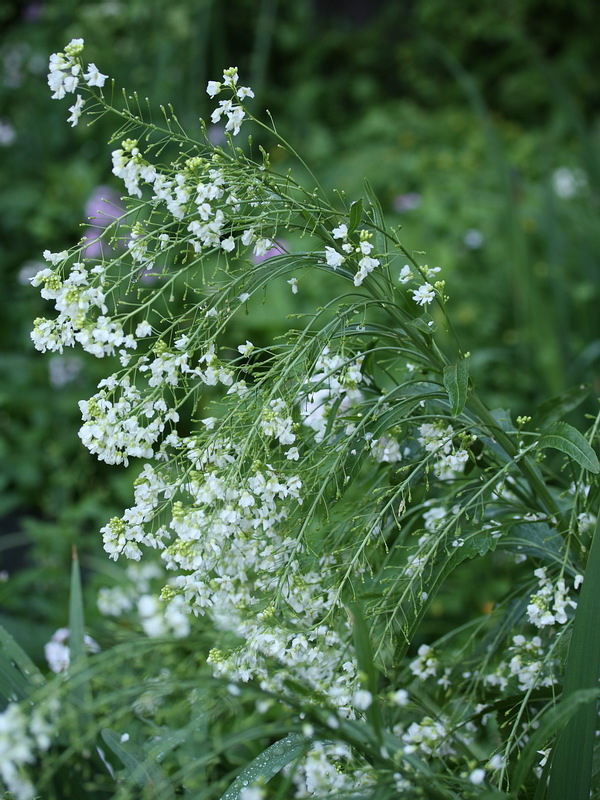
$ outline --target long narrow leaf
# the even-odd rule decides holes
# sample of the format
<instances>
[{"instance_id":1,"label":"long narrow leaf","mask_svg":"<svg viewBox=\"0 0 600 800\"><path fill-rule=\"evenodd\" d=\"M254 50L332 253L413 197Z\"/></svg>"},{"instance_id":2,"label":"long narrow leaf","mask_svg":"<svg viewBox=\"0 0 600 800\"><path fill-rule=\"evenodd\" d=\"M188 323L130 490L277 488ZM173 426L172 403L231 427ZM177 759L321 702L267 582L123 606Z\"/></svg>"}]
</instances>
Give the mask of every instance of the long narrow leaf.
<instances>
[{"instance_id":1,"label":"long narrow leaf","mask_svg":"<svg viewBox=\"0 0 600 800\"><path fill-rule=\"evenodd\" d=\"M595 452L582 434L572 426L564 422L555 422L540 438L538 444L539 448L554 448L566 454L582 467L596 475L600 471L600 464Z\"/></svg>"},{"instance_id":2,"label":"long narrow leaf","mask_svg":"<svg viewBox=\"0 0 600 800\"><path fill-rule=\"evenodd\" d=\"M580 595L566 664L563 693L561 703L567 703L572 695L586 689L597 690L600 673L600 637L598 633L598 610L600 606L600 519L596 526ZM589 800L591 783L593 754L597 721L596 703L597 691L590 699L570 720L562 732L555 747L550 777L548 800Z\"/></svg>"},{"instance_id":3,"label":"long narrow leaf","mask_svg":"<svg viewBox=\"0 0 600 800\"><path fill-rule=\"evenodd\" d=\"M77 552L73 547L71 578L69 610L69 637L70 661L69 672L74 679L71 688L71 696L80 713L80 722L83 731L90 724L91 690L89 679L85 677L86 658L85 641L85 624L80 570Z\"/></svg>"},{"instance_id":4,"label":"long narrow leaf","mask_svg":"<svg viewBox=\"0 0 600 800\"><path fill-rule=\"evenodd\" d=\"M600 690L592 689L575 691L557 705L553 707L542 716L539 727L527 742L516 768L513 781L515 788L520 786L532 770L535 763L539 758L539 753L547 743L566 723L573 722L579 714L597 700L600 695ZM569 796L569 800L575 800L575 795L566 793L560 796L562 800Z\"/></svg>"},{"instance_id":5,"label":"long narrow leaf","mask_svg":"<svg viewBox=\"0 0 600 800\"><path fill-rule=\"evenodd\" d=\"M381 738L383 729L383 721L377 696L378 692L378 678L367 624L360 604L356 602L348 605L348 610L350 614L353 630L356 655L359 671L363 676L364 685L371 694L373 699L366 711L367 720L373 728L378 738Z\"/></svg>"},{"instance_id":6,"label":"long narrow leaf","mask_svg":"<svg viewBox=\"0 0 600 800\"><path fill-rule=\"evenodd\" d=\"M153 789L155 797L165 800L174 796L171 784L157 764L153 763L143 749L129 742L123 742L120 736L115 732L109 729L104 729L101 734L105 743L128 771L130 780L138 786L148 790Z\"/></svg>"},{"instance_id":7,"label":"long narrow leaf","mask_svg":"<svg viewBox=\"0 0 600 800\"><path fill-rule=\"evenodd\" d=\"M85 659L85 628L82 591L79 562L77 551L73 548L71 576L69 614L69 632L70 663L75 666Z\"/></svg>"},{"instance_id":8,"label":"long narrow leaf","mask_svg":"<svg viewBox=\"0 0 600 800\"><path fill-rule=\"evenodd\" d=\"M239 800L242 790L253 782L260 780L266 782L279 772L282 768L309 749L311 741L301 734L291 733L286 737L270 746L247 766L222 796L221 800Z\"/></svg>"},{"instance_id":9,"label":"long narrow leaf","mask_svg":"<svg viewBox=\"0 0 600 800\"><path fill-rule=\"evenodd\" d=\"M29 695L31 689L41 686L44 682L44 678L36 666L8 632L0 624L0 696L3 696L6 702L23 699Z\"/></svg>"}]
</instances>

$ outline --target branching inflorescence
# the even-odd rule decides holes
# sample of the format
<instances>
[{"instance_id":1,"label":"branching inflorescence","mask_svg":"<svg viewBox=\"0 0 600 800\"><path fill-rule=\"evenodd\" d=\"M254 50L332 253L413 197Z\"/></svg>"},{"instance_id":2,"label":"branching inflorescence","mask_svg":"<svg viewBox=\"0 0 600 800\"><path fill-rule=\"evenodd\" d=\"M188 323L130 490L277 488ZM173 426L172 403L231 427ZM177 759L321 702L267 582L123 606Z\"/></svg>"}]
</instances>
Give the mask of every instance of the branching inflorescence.
<instances>
[{"instance_id":1,"label":"branching inflorescence","mask_svg":"<svg viewBox=\"0 0 600 800\"><path fill-rule=\"evenodd\" d=\"M260 140L280 142L277 132L254 118L245 105L254 92L239 85L236 67L207 85L208 96L219 100L210 120L223 126L228 146L213 145L205 132L196 142L167 111L163 126L146 119L136 98L125 95L122 109L105 95L108 77L82 61L84 41L77 39L51 58L49 81L55 99L77 95L68 121L76 126L86 114L113 114L120 122L111 164L126 191L125 211L101 228L99 257L90 257L88 239L60 253L43 253L48 265L31 280L58 313L51 319L36 319L31 338L42 353L77 346L112 365L92 398L80 401L82 443L107 464L141 463L132 505L101 529L109 557L139 562L163 583L159 599L130 567L131 587L103 590L100 607L115 617L137 606L147 633L186 635L197 625L211 626L219 641L206 657L216 676L236 685L255 684L314 721L304 729L313 746L295 772L296 797L323 796L375 785L409 793L431 782L430 763L440 776L438 791L470 792L483 785L507 788L507 761L527 743L529 727L550 700L531 694L561 680L555 633L570 622L581 577L577 496L549 486L539 457L543 447L566 448L513 425L509 416L490 412L475 394L467 356L455 342L439 269L417 264L388 227L368 184L365 201L335 207L323 192L272 171L265 148L257 161L232 144L244 124L252 125ZM526 608L516 614L514 600L445 641L408 652L419 626L443 581L461 563L506 547L507 554L545 564L523 583ZM263 294L285 284L301 327L282 314L279 339L259 345L239 336L245 313L259 314ZM509 696L521 691L532 712L514 717L509 732L490 734L498 719L492 689ZM377 678L369 677L357 639L357 615L367 620ZM372 726L364 741L344 725ZM330 733L314 734L318 719Z\"/></svg>"}]
</instances>

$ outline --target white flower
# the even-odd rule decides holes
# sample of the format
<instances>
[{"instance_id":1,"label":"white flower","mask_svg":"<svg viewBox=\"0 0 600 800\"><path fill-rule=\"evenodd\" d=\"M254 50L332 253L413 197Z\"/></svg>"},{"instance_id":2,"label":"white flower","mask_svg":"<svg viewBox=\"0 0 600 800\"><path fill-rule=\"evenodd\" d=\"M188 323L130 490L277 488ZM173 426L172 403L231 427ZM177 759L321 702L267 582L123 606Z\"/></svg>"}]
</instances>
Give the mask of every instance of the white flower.
<instances>
[{"instance_id":1,"label":"white flower","mask_svg":"<svg viewBox=\"0 0 600 800\"><path fill-rule=\"evenodd\" d=\"M417 289L413 291L413 298L418 305L425 306L431 303L435 297L435 291L429 283L425 283Z\"/></svg>"},{"instance_id":2,"label":"white flower","mask_svg":"<svg viewBox=\"0 0 600 800\"><path fill-rule=\"evenodd\" d=\"M272 240L268 238L261 238L256 241L253 251L253 254L258 257L264 256L271 248L273 244Z\"/></svg>"},{"instance_id":3,"label":"white flower","mask_svg":"<svg viewBox=\"0 0 600 800\"><path fill-rule=\"evenodd\" d=\"M348 234L348 229L346 224L342 224L332 230L332 235L334 239L343 239L347 238Z\"/></svg>"},{"instance_id":4,"label":"white flower","mask_svg":"<svg viewBox=\"0 0 600 800\"><path fill-rule=\"evenodd\" d=\"M237 348L241 355L246 356L250 355L255 348L252 342L246 340L246 343L243 345L239 345Z\"/></svg>"},{"instance_id":5,"label":"white flower","mask_svg":"<svg viewBox=\"0 0 600 800\"><path fill-rule=\"evenodd\" d=\"M365 710L369 708L373 700L373 696L371 692L367 690L361 689L356 691L353 698L353 704L356 709L361 710Z\"/></svg>"},{"instance_id":6,"label":"white flower","mask_svg":"<svg viewBox=\"0 0 600 800\"><path fill-rule=\"evenodd\" d=\"M213 98L220 93L222 86L220 82L210 80L207 85L206 92L211 98Z\"/></svg>"},{"instance_id":7,"label":"white flower","mask_svg":"<svg viewBox=\"0 0 600 800\"><path fill-rule=\"evenodd\" d=\"M293 294L298 294L297 279L295 277L288 280L287 283L291 286L291 290Z\"/></svg>"},{"instance_id":8,"label":"white flower","mask_svg":"<svg viewBox=\"0 0 600 800\"><path fill-rule=\"evenodd\" d=\"M148 321L144 321L139 323L135 330L135 336L139 338L143 338L149 336L152 332L152 328Z\"/></svg>"},{"instance_id":9,"label":"white flower","mask_svg":"<svg viewBox=\"0 0 600 800\"><path fill-rule=\"evenodd\" d=\"M409 701L409 696L407 690L401 689L393 693L390 698L393 703L398 706L406 706Z\"/></svg>"},{"instance_id":10,"label":"white flower","mask_svg":"<svg viewBox=\"0 0 600 800\"><path fill-rule=\"evenodd\" d=\"M72 127L77 126L84 105L84 101L81 95L77 95L76 101L74 105L68 108L71 113L66 122L70 122Z\"/></svg>"},{"instance_id":11,"label":"white flower","mask_svg":"<svg viewBox=\"0 0 600 800\"><path fill-rule=\"evenodd\" d=\"M231 236L221 241L221 248L227 252L232 252L235 248L235 240L233 236Z\"/></svg>"},{"instance_id":12,"label":"white flower","mask_svg":"<svg viewBox=\"0 0 600 800\"><path fill-rule=\"evenodd\" d=\"M79 54L83 51L84 47L84 38L73 38L70 42L65 48L65 52L68 56L72 57Z\"/></svg>"},{"instance_id":13,"label":"white flower","mask_svg":"<svg viewBox=\"0 0 600 800\"><path fill-rule=\"evenodd\" d=\"M94 63L89 63L87 72L83 76L89 87L90 86L94 86L102 88L108 76L101 73L100 72Z\"/></svg>"},{"instance_id":14,"label":"white flower","mask_svg":"<svg viewBox=\"0 0 600 800\"><path fill-rule=\"evenodd\" d=\"M410 268L408 264L406 264L402 268L398 279L400 283L405 284L412 278L412 273Z\"/></svg>"},{"instance_id":15,"label":"white flower","mask_svg":"<svg viewBox=\"0 0 600 800\"><path fill-rule=\"evenodd\" d=\"M339 253L332 247L326 245L325 252L325 259L327 264L335 269L343 264L345 260L345 257Z\"/></svg>"},{"instance_id":16,"label":"white flower","mask_svg":"<svg viewBox=\"0 0 600 800\"><path fill-rule=\"evenodd\" d=\"M478 768L473 770L469 776L469 781L474 785L479 785L483 783L485 779L485 772L483 768Z\"/></svg>"},{"instance_id":17,"label":"white flower","mask_svg":"<svg viewBox=\"0 0 600 800\"><path fill-rule=\"evenodd\" d=\"M45 657L52 672L57 673L64 672L68 667L70 663L70 651L69 646L57 641L51 641L45 643L44 650Z\"/></svg>"},{"instance_id":18,"label":"white flower","mask_svg":"<svg viewBox=\"0 0 600 800\"><path fill-rule=\"evenodd\" d=\"M251 228L243 232L241 238L242 244L245 246L249 246L254 240L254 232Z\"/></svg>"},{"instance_id":19,"label":"white flower","mask_svg":"<svg viewBox=\"0 0 600 800\"><path fill-rule=\"evenodd\" d=\"M354 282L355 286L360 286L364 280L380 263L378 259L375 259L365 255L358 263L360 269L359 270L354 277Z\"/></svg>"}]
</instances>

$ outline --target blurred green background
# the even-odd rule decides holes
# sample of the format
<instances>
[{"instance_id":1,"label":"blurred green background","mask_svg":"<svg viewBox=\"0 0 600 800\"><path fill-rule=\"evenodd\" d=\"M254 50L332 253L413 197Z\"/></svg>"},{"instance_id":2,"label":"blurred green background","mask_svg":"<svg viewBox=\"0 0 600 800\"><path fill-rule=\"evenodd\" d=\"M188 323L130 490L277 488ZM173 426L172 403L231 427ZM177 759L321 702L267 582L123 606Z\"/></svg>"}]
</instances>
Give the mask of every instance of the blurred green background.
<instances>
[{"instance_id":1,"label":"blurred green background","mask_svg":"<svg viewBox=\"0 0 600 800\"><path fill-rule=\"evenodd\" d=\"M2 268L0 382L0 620L38 651L54 629L65 623L70 547L76 542L93 591L109 567L101 553L99 527L131 500L127 470L100 465L79 445L77 400L91 396L106 366L79 353L43 356L33 351L28 335L34 318L50 311L27 280L38 269L43 249L59 250L79 240L97 196L121 189L110 171L109 129L103 120L93 127L68 128L66 104L52 101L46 82L48 57L75 36L86 39L85 58L154 105L171 102L184 126L192 134L209 108L204 86L227 66L238 65L242 81L256 90L255 113L269 109L281 134L295 144L325 187L345 190L350 198L360 197L365 176L377 191L391 224L403 226L403 244L431 266L442 266L456 326L465 349L472 350L474 379L491 405L511 408L515 414L533 414L538 403L585 381L598 390L600 263L600 179L598 49L600 5L586 0L459 0L297 0L171 0L0 2L0 263ZM288 168L283 152L272 149L275 167Z\"/></svg>"}]
</instances>

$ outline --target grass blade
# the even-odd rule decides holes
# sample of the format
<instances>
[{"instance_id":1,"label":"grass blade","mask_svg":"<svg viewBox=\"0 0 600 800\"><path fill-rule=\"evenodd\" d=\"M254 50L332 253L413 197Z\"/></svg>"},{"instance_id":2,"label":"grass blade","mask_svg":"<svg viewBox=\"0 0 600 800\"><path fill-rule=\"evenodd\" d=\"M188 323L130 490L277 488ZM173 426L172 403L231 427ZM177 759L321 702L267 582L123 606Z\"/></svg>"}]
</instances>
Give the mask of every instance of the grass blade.
<instances>
[{"instance_id":1,"label":"grass blade","mask_svg":"<svg viewBox=\"0 0 600 800\"><path fill-rule=\"evenodd\" d=\"M129 742L124 742L117 732L105 728L101 733L103 740L113 753L122 763L129 773L129 779L139 787L149 790L154 790L154 797L166 800L174 796L172 786L162 771L156 764L152 763L147 753L141 748Z\"/></svg>"},{"instance_id":2,"label":"grass blade","mask_svg":"<svg viewBox=\"0 0 600 800\"><path fill-rule=\"evenodd\" d=\"M85 731L90 728L92 720L91 712L92 696L90 681L85 672L87 660L85 645L85 623L80 570L77 550L73 546L69 610L69 640L70 656L69 673L72 679L70 692L72 701L79 711L81 730Z\"/></svg>"},{"instance_id":3,"label":"grass blade","mask_svg":"<svg viewBox=\"0 0 600 800\"><path fill-rule=\"evenodd\" d=\"M25 699L30 693L31 687L37 688L45 682L41 673L27 655L8 632L0 624L0 695L7 702Z\"/></svg>"},{"instance_id":4,"label":"grass blade","mask_svg":"<svg viewBox=\"0 0 600 800\"><path fill-rule=\"evenodd\" d=\"M531 774L534 764L539 758L539 753L555 733L575 719L577 714L594 703L600 695L600 690L593 689L575 691L556 706L552 707L542 716L539 727L529 739L517 764L513 780L515 788L520 787L524 780ZM562 794L561 800L567 797L571 800L575 800L574 795Z\"/></svg>"},{"instance_id":5,"label":"grass blade","mask_svg":"<svg viewBox=\"0 0 600 800\"><path fill-rule=\"evenodd\" d=\"M600 519L596 525L577 609L566 663L564 685L561 705L567 703L574 694L586 689L597 689L600 675L600 638L597 625L597 613L600 603ZM555 746L549 784L548 800L589 800L591 783L593 754L597 716L595 693L585 705L578 710L565 726Z\"/></svg>"},{"instance_id":6,"label":"grass blade","mask_svg":"<svg viewBox=\"0 0 600 800\"><path fill-rule=\"evenodd\" d=\"M373 700L371 704L366 710L366 716L376 735L380 740L383 734L383 721L379 704L377 699L378 691L378 677L373 654L368 627L360 604L356 602L348 605L348 610L353 628L354 640L359 673L363 678L363 685L371 693Z\"/></svg>"},{"instance_id":7,"label":"grass blade","mask_svg":"<svg viewBox=\"0 0 600 800\"><path fill-rule=\"evenodd\" d=\"M69 614L69 626L70 632L69 636L70 658L70 662L73 667L77 667L79 663L85 660L85 625L80 570L77 551L73 547L72 561L70 595Z\"/></svg>"}]
</instances>

